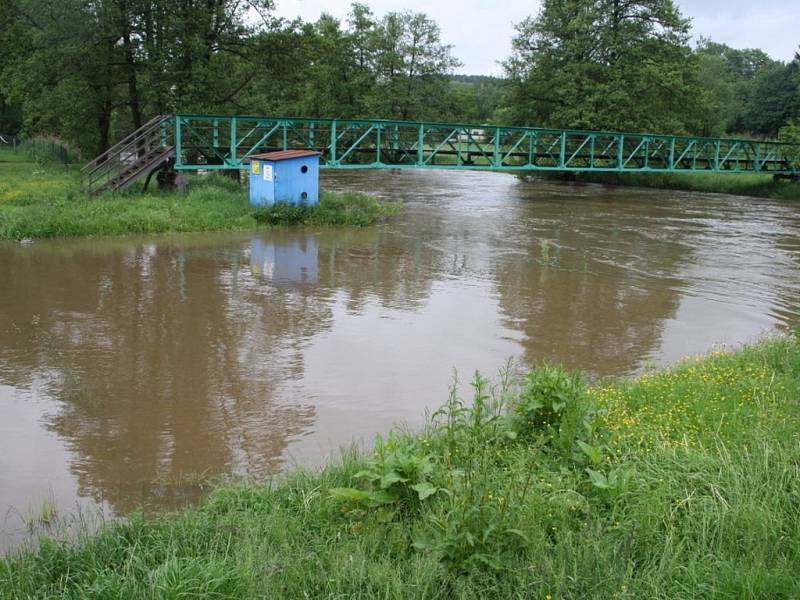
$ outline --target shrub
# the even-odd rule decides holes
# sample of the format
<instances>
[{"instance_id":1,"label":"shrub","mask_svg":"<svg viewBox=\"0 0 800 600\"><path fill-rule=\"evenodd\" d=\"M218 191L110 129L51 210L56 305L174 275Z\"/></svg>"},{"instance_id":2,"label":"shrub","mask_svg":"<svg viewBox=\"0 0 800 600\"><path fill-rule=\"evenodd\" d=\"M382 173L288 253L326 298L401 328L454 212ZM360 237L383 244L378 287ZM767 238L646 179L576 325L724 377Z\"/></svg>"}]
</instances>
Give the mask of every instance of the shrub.
<instances>
[{"instance_id":1,"label":"shrub","mask_svg":"<svg viewBox=\"0 0 800 600\"><path fill-rule=\"evenodd\" d=\"M572 452L578 440L591 436L591 415L585 381L579 373L569 373L559 366L543 365L532 370L527 378L526 384L514 407L516 432L525 439L538 437L547 443L565 452Z\"/></svg>"}]
</instances>

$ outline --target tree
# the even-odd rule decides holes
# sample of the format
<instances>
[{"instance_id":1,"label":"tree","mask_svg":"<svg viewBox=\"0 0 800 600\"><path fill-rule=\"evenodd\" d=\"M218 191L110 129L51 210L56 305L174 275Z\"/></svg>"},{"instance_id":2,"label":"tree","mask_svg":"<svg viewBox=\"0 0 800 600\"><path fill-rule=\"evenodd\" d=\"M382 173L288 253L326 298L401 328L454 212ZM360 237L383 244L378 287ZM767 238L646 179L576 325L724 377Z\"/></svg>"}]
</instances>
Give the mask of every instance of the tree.
<instances>
[{"instance_id":1,"label":"tree","mask_svg":"<svg viewBox=\"0 0 800 600\"><path fill-rule=\"evenodd\" d=\"M697 133L710 136L738 132L742 122L742 116L746 106L751 100L755 80L761 71L776 63L760 50L752 49L739 50L704 38L698 43L696 51L699 67L699 78L702 88L703 98L697 103L698 125Z\"/></svg>"},{"instance_id":2,"label":"tree","mask_svg":"<svg viewBox=\"0 0 800 600\"><path fill-rule=\"evenodd\" d=\"M798 67L796 61L787 65L780 62L775 63L761 70L753 83L752 91L743 109L740 119L733 126L738 131L744 131L765 136L774 137L782 126L787 123L793 115L793 111L798 91L797 80Z\"/></svg>"},{"instance_id":3,"label":"tree","mask_svg":"<svg viewBox=\"0 0 800 600\"><path fill-rule=\"evenodd\" d=\"M792 66L795 75L794 79L795 87L795 93L788 110L794 120L800 120L800 51L795 53L794 59L792 62Z\"/></svg>"},{"instance_id":4,"label":"tree","mask_svg":"<svg viewBox=\"0 0 800 600\"><path fill-rule=\"evenodd\" d=\"M517 33L512 42L512 56L503 64L510 84L507 100L508 113L517 124L600 129L678 132L692 127L686 116L686 105L695 101L698 92L696 60L687 44L689 23L679 12L672 0L545 0L540 13L516 25Z\"/></svg>"},{"instance_id":5,"label":"tree","mask_svg":"<svg viewBox=\"0 0 800 600\"><path fill-rule=\"evenodd\" d=\"M91 153L99 152L155 115L175 112L277 114L288 116L434 118L441 116L453 105L447 76L458 63L451 55L451 47L442 43L438 25L424 14L403 11L376 19L366 5L354 3L346 25L325 14L315 24L272 17L272 0L64 0L57 3L40 0L0 0L0 117L14 129L13 116L22 110L22 125L28 134L52 133Z\"/></svg>"},{"instance_id":6,"label":"tree","mask_svg":"<svg viewBox=\"0 0 800 600\"><path fill-rule=\"evenodd\" d=\"M306 42L309 49L308 65L303 69L304 81L302 87L301 114L305 116L353 117L360 116L365 110L365 90L356 80L362 72L357 62L353 36L341 28L340 22L328 15L323 15L308 31Z\"/></svg>"},{"instance_id":7,"label":"tree","mask_svg":"<svg viewBox=\"0 0 800 600\"><path fill-rule=\"evenodd\" d=\"M698 57L699 77L702 87L702 96L698 98L695 112L697 125L695 133L709 137L722 135L730 130L731 126L741 113L742 103L738 98L737 87L738 82L731 72L728 64L723 57L711 53L699 52Z\"/></svg>"},{"instance_id":8,"label":"tree","mask_svg":"<svg viewBox=\"0 0 800 600\"><path fill-rule=\"evenodd\" d=\"M372 61L374 53L374 37L376 23L372 12L367 5L359 3L353 3L351 6L351 11L348 18L357 68L363 72L368 72Z\"/></svg>"},{"instance_id":9,"label":"tree","mask_svg":"<svg viewBox=\"0 0 800 600\"><path fill-rule=\"evenodd\" d=\"M375 30L373 52L376 84L370 105L373 114L388 118L397 118L405 120L412 118L432 118L441 113L443 100L447 95L447 75L461 63L451 55L452 46L441 43L440 26L424 14L405 11L388 13L377 25Z\"/></svg>"},{"instance_id":10,"label":"tree","mask_svg":"<svg viewBox=\"0 0 800 600\"><path fill-rule=\"evenodd\" d=\"M21 106L8 103L7 99L0 95L0 133L14 135L18 133L21 127L22 119Z\"/></svg>"},{"instance_id":11,"label":"tree","mask_svg":"<svg viewBox=\"0 0 800 600\"><path fill-rule=\"evenodd\" d=\"M365 4L353 3L348 19L351 44L356 66L351 81L351 87L355 89L353 96L359 100L354 112L359 115L368 115L368 109L367 103L371 92L375 85L376 76L373 68L375 55L376 35L376 23L373 13Z\"/></svg>"},{"instance_id":12,"label":"tree","mask_svg":"<svg viewBox=\"0 0 800 600\"><path fill-rule=\"evenodd\" d=\"M22 107L24 117L23 126L28 133L55 133L84 148L101 149L109 147L113 112L121 101L117 91L119 74L117 65L122 63L114 36L109 33L110 24L105 11L80 0L65 0L56 4L40 0L10 0L4 7L12 16L11 24L6 23L2 35L2 46L11 59L3 65L0 77L3 93Z\"/></svg>"},{"instance_id":13,"label":"tree","mask_svg":"<svg viewBox=\"0 0 800 600\"><path fill-rule=\"evenodd\" d=\"M782 142L790 145L787 152L792 168L796 170L800 170L800 123L793 121L789 121L785 126L781 128L778 134L778 140Z\"/></svg>"},{"instance_id":14,"label":"tree","mask_svg":"<svg viewBox=\"0 0 800 600\"><path fill-rule=\"evenodd\" d=\"M797 61L787 64L772 59L763 51L756 49L737 49L707 40L701 40L696 51L700 61L700 78L706 101L700 104L707 117L703 132L716 134L731 133L746 135L774 136L782 125L793 115L797 90Z\"/></svg>"},{"instance_id":15,"label":"tree","mask_svg":"<svg viewBox=\"0 0 800 600\"><path fill-rule=\"evenodd\" d=\"M451 120L465 121L473 123L488 123L494 119L496 113L502 102L504 87L504 82L500 78L485 76L471 76L455 75L450 78L450 92L452 105L447 112L451 115Z\"/></svg>"},{"instance_id":16,"label":"tree","mask_svg":"<svg viewBox=\"0 0 800 600\"><path fill-rule=\"evenodd\" d=\"M15 44L13 33L14 28L13 15L13 4L8 0L0 0L0 86L2 81L2 65L7 65L15 60L16 54L19 50L19 43ZM2 91L2 87L0 87L0 134L14 135L18 133L22 124L21 106L17 103L12 102Z\"/></svg>"},{"instance_id":17,"label":"tree","mask_svg":"<svg viewBox=\"0 0 800 600\"><path fill-rule=\"evenodd\" d=\"M115 123L121 135L139 126L151 115L164 112L232 109L257 72L250 67L254 61L252 35L258 27L247 24L253 7L265 18L272 5L271 0L251 0L246 4L236 0L66 0L55 3L42 0L1 0L3 9L0 21L0 94L23 107L25 129L30 133L47 132L61 135L82 148L100 152L111 144Z\"/></svg>"}]
</instances>

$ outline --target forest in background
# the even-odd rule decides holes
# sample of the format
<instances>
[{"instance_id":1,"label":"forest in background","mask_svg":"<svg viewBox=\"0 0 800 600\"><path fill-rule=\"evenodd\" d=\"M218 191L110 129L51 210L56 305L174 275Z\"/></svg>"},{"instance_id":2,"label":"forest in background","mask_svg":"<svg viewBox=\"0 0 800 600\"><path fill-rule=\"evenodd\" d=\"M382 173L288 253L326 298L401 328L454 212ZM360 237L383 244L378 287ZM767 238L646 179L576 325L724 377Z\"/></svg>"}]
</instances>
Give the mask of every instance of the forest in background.
<instances>
[{"instance_id":1,"label":"forest in background","mask_svg":"<svg viewBox=\"0 0 800 600\"><path fill-rule=\"evenodd\" d=\"M324 14L314 23L276 18L272 0L45 0L0 0L0 133L54 136L88 155L99 152L156 114L183 113L249 114L315 117L402 119L615 130L714 136L769 137L796 135L800 108L800 53L790 63L775 60L759 49L735 49L711 40L690 41L690 23L670 0L545 0L540 11L517 25L511 54L503 63L504 77L453 74L461 64L435 21L421 13L404 10L376 16L366 4L354 3L344 21Z\"/></svg>"}]
</instances>

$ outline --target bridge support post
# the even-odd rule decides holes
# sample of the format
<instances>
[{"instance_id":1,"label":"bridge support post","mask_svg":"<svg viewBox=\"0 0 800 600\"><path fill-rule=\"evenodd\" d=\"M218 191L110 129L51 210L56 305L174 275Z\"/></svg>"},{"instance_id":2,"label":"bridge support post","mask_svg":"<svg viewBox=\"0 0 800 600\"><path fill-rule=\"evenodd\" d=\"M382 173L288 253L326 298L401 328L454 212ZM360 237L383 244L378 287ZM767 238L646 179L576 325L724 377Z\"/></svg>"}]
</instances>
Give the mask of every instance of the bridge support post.
<instances>
[{"instance_id":1,"label":"bridge support post","mask_svg":"<svg viewBox=\"0 0 800 600\"><path fill-rule=\"evenodd\" d=\"M674 170L675 166L675 146L676 140L672 136L670 144L669 161L669 165L668 167L670 171Z\"/></svg>"},{"instance_id":2,"label":"bridge support post","mask_svg":"<svg viewBox=\"0 0 800 600\"><path fill-rule=\"evenodd\" d=\"M230 152L228 161L229 165L238 167L237 162L237 117L233 116L231 119L230 144Z\"/></svg>"},{"instance_id":3,"label":"bridge support post","mask_svg":"<svg viewBox=\"0 0 800 600\"><path fill-rule=\"evenodd\" d=\"M424 167L424 125L420 123L418 132L417 155L417 166Z\"/></svg>"},{"instance_id":4,"label":"bridge support post","mask_svg":"<svg viewBox=\"0 0 800 600\"><path fill-rule=\"evenodd\" d=\"M187 193L187 183L186 176L181 172L177 172L171 169L165 169L157 172L156 177L159 189L174 190L181 194ZM149 175L145 185L145 189L149 181Z\"/></svg>"},{"instance_id":5,"label":"bridge support post","mask_svg":"<svg viewBox=\"0 0 800 600\"><path fill-rule=\"evenodd\" d=\"M495 130L494 141L494 167L499 169L502 165L500 144L501 144L501 130L498 126Z\"/></svg>"},{"instance_id":6,"label":"bridge support post","mask_svg":"<svg viewBox=\"0 0 800 600\"><path fill-rule=\"evenodd\" d=\"M331 124L331 133L330 156L329 163L334 167L337 163L336 154L337 146L337 120L334 119Z\"/></svg>"},{"instance_id":7,"label":"bridge support post","mask_svg":"<svg viewBox=\"0 0 800 600\"><path fill-rule=\"evenodd\" d=\"M182 148L182 118L176 114L175 121L175 167L180 168L182 165L182 159L183 155Z\"/></svg>"}]
</instances>

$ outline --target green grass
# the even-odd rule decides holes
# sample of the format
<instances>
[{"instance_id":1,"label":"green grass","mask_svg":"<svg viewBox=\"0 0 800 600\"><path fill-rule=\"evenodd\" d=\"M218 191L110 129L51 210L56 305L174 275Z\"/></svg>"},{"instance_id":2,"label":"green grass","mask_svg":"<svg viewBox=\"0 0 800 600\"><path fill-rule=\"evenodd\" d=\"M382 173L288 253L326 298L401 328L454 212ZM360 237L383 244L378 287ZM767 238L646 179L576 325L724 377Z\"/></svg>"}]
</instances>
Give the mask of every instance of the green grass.
<instances>
[{"instance_id":1,"label":"green grass","mask_svg":"<svg viewBox=\"0 0 800 600\"><path fill-rule=\"evenodd\" d=\"M279 482L220 486L200 507L147 519L140 514L69 543L44 539L39 547L0 562L0 596L79 598L576 598L797 598L800 593L800 348L798 336L768 339L736 352L722 351L629 381L608 382L588 389L580 376L545 364L522 378L505 372L493 386L476 375L470 403L452 395L421 433L392 433L365 456L351 450L322 472L295 472Z\"/></svg>"},{"instance_id":2,"label":"green grass","mask_svg":"<svg viewBox=\"0 0 800 600\"><path fill-rule=\"evenodd\" d=\"M800 200L800 183L787 181L773 181L772 175L755 173L745 174L681 173L626 173L622 174L582 173L577 175L579 181L638 187L681 190L708 193L718 193L785 200Z\"/></svg>"},{"instance_id":3,"label":"green grass","mask_svg":"<svg viewBox=\"0 0 800 600\"><path fill-rule=\"evenodd\" d=\"M248 203L246 190L233 180L220 176L194 176L190 178L188 194L134 190L122 194L91 197L81 190L79 174L62 166L0 163L0 239L12 239L110 235L252 229L265 225L305 224L310 225L369 225L398 213L398 205L380 201L371 196L358 193L323 193L316 207L294 207L279 205L268 208L254 208Z\"/></svg>"},{"instance_id":4,"label":"green grass","mask_svg":"<svg viewBox=\"0 0 800 600\"><path fill-rule=\"evenodd\" d=\"M32 163L34 162L28 154L19 148L15 151L9 147L2 147L0 150L0 163Z\"/></svg>"}]
</instances>

